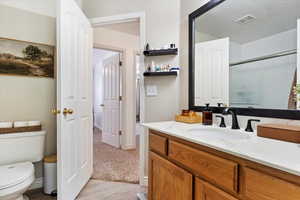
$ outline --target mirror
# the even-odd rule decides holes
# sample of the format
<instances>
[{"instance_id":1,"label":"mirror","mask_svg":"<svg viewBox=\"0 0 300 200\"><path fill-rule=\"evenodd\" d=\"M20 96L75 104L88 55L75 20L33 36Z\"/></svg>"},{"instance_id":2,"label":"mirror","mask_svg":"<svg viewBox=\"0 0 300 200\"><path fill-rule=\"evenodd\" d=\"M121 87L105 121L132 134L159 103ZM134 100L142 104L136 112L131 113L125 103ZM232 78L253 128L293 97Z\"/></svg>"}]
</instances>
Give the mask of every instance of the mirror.
<instances>
[{"instance_id":1,"label":"mirror","mask_svg":"<svg viewBox=\"0 0 300 200\"><path fill-rule=\"evenodd\" d=\"M293 110L297 109L297 95L294 88L297 84L297 38L300 34L297 30L297 21L300 17L300 1L296 0L284 1L278 1L264 0L258 1L222 0L213 0L208 3L190 15L190 108L203 107L207 102L212 106L224 105L237 108L276 110Z\"/></svg>"}]
</instances>

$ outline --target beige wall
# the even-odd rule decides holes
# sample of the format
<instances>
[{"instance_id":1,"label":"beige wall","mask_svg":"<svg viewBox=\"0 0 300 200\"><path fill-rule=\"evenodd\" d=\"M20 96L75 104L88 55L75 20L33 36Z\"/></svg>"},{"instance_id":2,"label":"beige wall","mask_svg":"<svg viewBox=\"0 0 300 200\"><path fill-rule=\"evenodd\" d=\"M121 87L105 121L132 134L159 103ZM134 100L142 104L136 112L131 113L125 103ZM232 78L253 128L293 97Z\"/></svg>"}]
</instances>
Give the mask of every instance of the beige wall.
<instances>
[{"instance_id":1,"label":"beige wall","mask_svg":"<svg viewBox=\"0 0 300 200\"><path fill-rule=\"evenodd\" d=\"M0 78L0 96L1 100L0 109L0 121L11 120L9 121L20 120L38 120L42 121L43 128L47 131L45 153L48 155L56 152L56 119L50 112L50 108L55 108L56 100L56 89L55 80L50 78L39 78L20 76L2 76ZM51 45L55 45L55 19L25 11L0 5L0 37L40 43ZM36 169L37 178L42 176L42 169L40 164Z\"/></svg>"},{"instance_id":2,"label":"beige wall","mask_svg":"<svg viewBox=\"0 0 300 200\"><path fill-rule=\"evenodd\" d=\"M123 123L123 128L122 128L125 133L121 139L121 143L123 148L127 149L135 147L135 134L128 135L127 133L135 133L135 115L136 111L135 100L135 76L136 72L135 59L135 55L139 48L139 37L134 35L119 32L105 28L94 28L94 44L103 45L113 47L124 50L123 61L125 65L122 69L125 70L123 74L123 80L122 84L124 88L123 91L123 97L124 106L122 111L123 117L122 115Z\"/></svg>"}]
</instances>

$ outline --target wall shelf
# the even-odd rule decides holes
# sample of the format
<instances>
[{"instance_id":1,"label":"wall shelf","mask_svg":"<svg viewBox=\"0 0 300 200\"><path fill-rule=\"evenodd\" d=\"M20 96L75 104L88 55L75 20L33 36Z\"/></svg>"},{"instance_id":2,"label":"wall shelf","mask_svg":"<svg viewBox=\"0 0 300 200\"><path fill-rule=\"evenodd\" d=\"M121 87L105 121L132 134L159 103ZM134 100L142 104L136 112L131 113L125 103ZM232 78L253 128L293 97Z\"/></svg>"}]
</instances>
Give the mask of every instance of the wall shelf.
<instances>
[{"instance_id":1,"label":"wall shelf","mask_svg":"<svg viewBox=\"0 0 300 200\"><path fill-rule=\"evenodd\" d=\"M172 71L168 72L144 72L144 74L142 74L146 77L155 76L177 76L177 71Z\"/></svg>"},{"instance_id":2,"label":"wall shelf","mask_svg":"<svg viewBox=\"0 0 300 200\"><path fill-rule=\"evenodd\" d=\"M147 56L157 56L172 55L177 55L178 53L178 48L174 48L176 49L166 49L154 50L150 50L144 51L144 55Z\"/></svg>"}]
</instances>

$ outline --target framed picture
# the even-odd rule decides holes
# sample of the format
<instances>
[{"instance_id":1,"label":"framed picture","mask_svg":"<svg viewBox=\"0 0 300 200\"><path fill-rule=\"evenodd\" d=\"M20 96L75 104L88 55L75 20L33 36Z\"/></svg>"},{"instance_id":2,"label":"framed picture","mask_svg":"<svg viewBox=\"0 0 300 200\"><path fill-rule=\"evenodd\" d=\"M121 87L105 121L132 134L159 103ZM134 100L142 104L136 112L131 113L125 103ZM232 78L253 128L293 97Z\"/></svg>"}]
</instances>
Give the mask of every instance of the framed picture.
<instances>
[{"instance_id":1,"label":"framed picture","mask_svg":"<svg viewBox=\"0 0 300 200\"><path fill-rule=\"evenodd\" d=\"M22 41L15 40L4 38L0 38L0 74L13 75L29 76L42 77L54 78L54 65L55 67L54 57L55 47L47 45Z\"/></svg>"}]
</instances>

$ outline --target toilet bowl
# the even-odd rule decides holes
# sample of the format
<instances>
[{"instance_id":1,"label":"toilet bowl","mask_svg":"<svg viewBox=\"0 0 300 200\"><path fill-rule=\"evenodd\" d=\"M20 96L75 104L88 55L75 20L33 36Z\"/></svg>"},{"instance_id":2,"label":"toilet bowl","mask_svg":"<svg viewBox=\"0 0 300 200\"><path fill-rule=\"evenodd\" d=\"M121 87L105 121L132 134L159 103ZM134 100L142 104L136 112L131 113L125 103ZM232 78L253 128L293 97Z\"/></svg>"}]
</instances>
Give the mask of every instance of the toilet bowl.
<instances>
[{"instance_id":1,"label":"toilet bowl","mask_svg":"<svg viewBox=\"0 0 300 200\"><path fill-rule=\"evenodd\" d=\"M35 180L33 163L41 161L44 155L44 141L46 133L45 131L40 131L36 132L17 133L9 134L0 134L0 200L27 200L28 198L23 195L28 189Z\"/></svg>"},{"instance_id":2,"label":"toilet bowl","mask_svg":"<svg viewBox=\"0 0 300 200\"><path fill-rule=\"evenodd\" d=\"M26 200L27 198L23 196L23 194L30 186L33 183L34 179L34 168L32 163L28 162L23 162L25 163L19 163L2 166L0 166L0 200Z\"/></svg>"}]
</instances>

